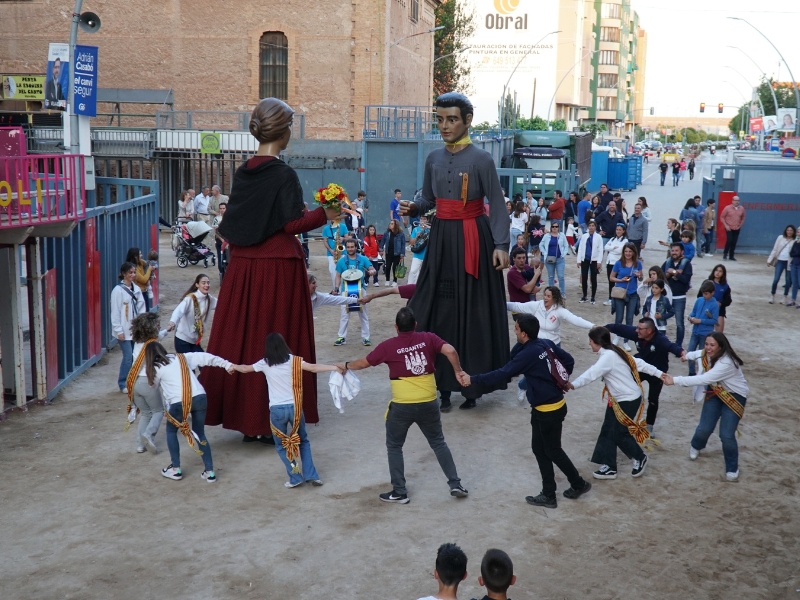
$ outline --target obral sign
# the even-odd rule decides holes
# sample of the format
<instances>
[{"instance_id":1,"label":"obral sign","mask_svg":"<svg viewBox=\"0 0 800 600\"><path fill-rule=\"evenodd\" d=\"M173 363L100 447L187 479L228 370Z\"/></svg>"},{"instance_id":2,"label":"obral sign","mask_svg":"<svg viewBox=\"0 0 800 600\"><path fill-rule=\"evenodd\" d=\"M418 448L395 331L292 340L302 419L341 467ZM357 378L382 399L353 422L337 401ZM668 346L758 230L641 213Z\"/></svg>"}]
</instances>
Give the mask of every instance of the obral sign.
<instances>
[{"instance_id":1,"label":"obral sign","mask_svg":"<svg viewBox=\"0 0 800 600\"><path fill-rule=\"evenodd\" d=\"M519 7L520 0L494 0L494 7L498 13L488 13L485 18L485 23L486 29L494 29L498 30L507 29L528 30L528 14L514 16L510 15Z\"/></svg>"}]
</instances>

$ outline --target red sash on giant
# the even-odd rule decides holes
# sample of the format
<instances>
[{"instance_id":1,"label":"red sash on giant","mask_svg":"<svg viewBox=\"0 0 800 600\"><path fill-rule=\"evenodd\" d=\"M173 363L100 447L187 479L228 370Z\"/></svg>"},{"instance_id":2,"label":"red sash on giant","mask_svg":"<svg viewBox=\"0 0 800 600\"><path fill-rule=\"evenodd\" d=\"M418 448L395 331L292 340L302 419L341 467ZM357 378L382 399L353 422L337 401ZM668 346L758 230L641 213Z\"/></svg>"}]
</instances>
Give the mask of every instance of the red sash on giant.
<instances>
[{"instance_id":1,"label":"red sash on giant","mask_svg":"<svg viewBox=\"0 0 800 600\"><path fill-rule=\"evenodd\" d=\"M461 220L463 224L464 244L464 266L466 272L476 278L478 277L479 254L479 242L477 224L475 219L479 216L484 215L483 199L472 200L465 202L461 200L436 198L436 218L446 220Z\"/></svg>"}]
</instances>

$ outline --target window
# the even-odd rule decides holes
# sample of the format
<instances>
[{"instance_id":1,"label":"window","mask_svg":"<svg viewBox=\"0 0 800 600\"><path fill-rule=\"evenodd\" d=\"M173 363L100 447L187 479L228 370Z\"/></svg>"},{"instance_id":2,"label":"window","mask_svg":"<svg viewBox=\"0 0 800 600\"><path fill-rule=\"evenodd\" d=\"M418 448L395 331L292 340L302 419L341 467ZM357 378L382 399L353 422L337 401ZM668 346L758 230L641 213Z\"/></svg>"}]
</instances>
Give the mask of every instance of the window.
<instances>
[{"instance_id":1,"label":"window","mask_svg":"<svg viewBox=\"0 0 800 600\"><path fill-rule=\"evenodd\" d=\"M618 83L618 74L600 73L598 76L598 87L603 88L613 88L617 87Z\"/></svg>"},{"instance_id":2,"label":"window","mask_svg":"<svg viewBox=\"0 0 800 600\"><path fill-rule=\"evenodd\" d=\"M411 0L410 5L410 20L415 23L419 21L419 0Z\"/></svg>"},{"instance_id":3,"label":"window","mask_svg":"<svg viewBox=\"0 0 800 600\"><path fill-rule=\"evenodd\" d=\"M288 100L288 40L282 32L266 32L261 36L260 43L259 70L259 98L274 97L283 100Z\"/></svg>"},{"instance_id":4,"label":"window","mask_svg":"<svg viewBox=\"0 0 800 600\"><path fill-rule=\"evenodd\" d=\"M599 53L599 61L598 61L600 65L619 65L619 52L615 51L605 50L601 50Z\"/></svg>"},{"instance_id":5,"label":"window","mask_svg":"<svg viewBox=\"0 0 800 600\"><path fill-rule=\"evenodd\" d=\"M617 108L617 96L602 96L597 98L597 110L604 111L615 111Z\"/></svg>"},{"instance_id":6,"label":"window","mask_svg":"<svg viewBox=\"0 0 800 600\"><path fill-rule=\"evenodd\" d=\"M610 18L619 19L621 15L621 4L615 4L603 3L601 11L601 18Z\"/></svg>"},{"instance_id":7,"label":"window","mask_svg":"<svg viewBox=\"0 0 800 600\"><path fill-rule=\"evenodd\" d=\"M601 27L600 34L600 40L608 42L620 42L620 32L619 28L611 27Z\"/></svg>"}]
</instances>

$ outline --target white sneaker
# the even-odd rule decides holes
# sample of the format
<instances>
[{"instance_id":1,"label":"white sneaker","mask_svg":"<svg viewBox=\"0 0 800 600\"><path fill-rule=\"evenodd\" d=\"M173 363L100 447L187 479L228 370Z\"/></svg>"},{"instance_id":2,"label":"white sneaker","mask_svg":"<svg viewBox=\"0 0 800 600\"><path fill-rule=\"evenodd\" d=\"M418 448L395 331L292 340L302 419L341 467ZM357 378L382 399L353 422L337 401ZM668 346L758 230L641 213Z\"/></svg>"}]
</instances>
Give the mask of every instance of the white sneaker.
<instances>
[{"instance_id":1,"label":"white sneaker","mask_svg":"<svg viewBox=\"0 0 800 600\"><path fill-rule=\"evenodd\" d=\"M623 345L623 347L627 352L631 352L631 347L626 341Z\"/></svg>"},{"instance_id":2,"label":"white sneaker","mask_svg":"<svg viewBox=\"0 0 800 600\"><path fill-rule=\"evenodd\" d=\"M284 485L287 488L294 488L299 486L303 484L302 480L298 482L293 484L289 481L285 482Z\"/></svg>"},{"instance_id":3,"label":"white sneaker","mask_svg":"<svg viewBox=\"0 0 800 600\"><path fill-rule=\"evenodd\" d=\"M700 451L690 446L689 455L690 460L694 461L698 458Z\"/></svg>"},{"instance_id":4,"label":"white sneaker","mask_svg":"<svg viewBox=\"0 0 800 600\"><path fill-rule=\"evenodd\" d=\"M616 335L614 335L611 341L612 345L617 345L619 340L619 337Z\"/></svg>"},{"instance_id":5,"label":"white sneaker","mask_svg":"<svg viewBox=\"0 0 800 600\"><path fill-rule=\"evenodd\" d=\"M398 287L398 283L396 281L392 283L391 287L395 288Z\"/></svg>"},{"instance_id":6,"label":"white sneaker","mask_svg":"<svg viewBox=\"0 0 800 600\"><path fill-rule=\"evenodd\" d=\"M611 299L607 299L603 304L605 306L610 306L612 304L612 300Z\"/></svg>"},{"instance_id":7,"label":"white sneaker","mask_svg":"<svg viewBox=\"0 0 800 600\"><path fill-rule=\"evenodd\" d=\"M391 283L390 281L386 281L384 285L386 286L384 287L388 287L392 284Z\"/></svg>"},{"instance_id":8,"label":"white sneaker","mask_svg":"<svg viewBox=\"0 0 800 600\"><path fill-rule=\"evenodd\" d=\"M159 453L153 437L146 434L142 434L141 439L143 443L147 448L149 450L155 454Z\"/></svg>"},{"instance_id":9,"label":"white sneaker","mask_svg":"<svg viewBox=\"0 0 800 600\"><path fill-rule=\"evenodd\" d=\"M527 394L525 389L522 389L518 388L517 391L517 399L520 405L524 405L524 404L527 400Z\"/></svg>"},{"instance_id":10,"label":"white sneaker","mask_svg":"<svg viewBox=\"0 0 800 600\"><path fill-rule=\"evenodd\" d=\"M738 470L735 472L726 472L726 480L729 481L738 481L739 472Z\"/></svg>"},{"instance_id":11,"label":"white sneaker","mask_svg":"<svg viewBox=\"0 0 800 600\"><path fill-rule=\"evenodd\" d=\"M128 393L128 388L126 387L122 389L121 388L120 393L127 395Z\"/></svg>"}]
</instances>

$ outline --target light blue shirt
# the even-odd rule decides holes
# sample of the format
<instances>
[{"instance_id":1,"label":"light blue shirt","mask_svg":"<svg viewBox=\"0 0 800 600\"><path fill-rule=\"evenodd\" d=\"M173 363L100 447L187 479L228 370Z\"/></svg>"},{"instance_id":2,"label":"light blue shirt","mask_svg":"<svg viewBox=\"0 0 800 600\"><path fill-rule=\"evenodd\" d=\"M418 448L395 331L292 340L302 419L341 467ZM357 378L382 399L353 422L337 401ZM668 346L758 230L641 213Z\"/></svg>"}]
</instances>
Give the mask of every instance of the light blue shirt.
<instances>
[{"instance_id":1,"label":"light blue shirt","mask_svg":"<svg viewBox=\"0 0 800 600\"><path fill-rule=\"evenodd\" d=\"M327 256L333 257L333 253L331 249L335 242L335 231L329 222L322 230L322 234L326 241L326 246ZM340 221L339 226L339 231L340 241L348 232L346 225Z\"/></svg>"},{"instance_id":2,"label":"light blue shirt","mask_svg":"<svg viewBox=\"0 0 800 600\"><path fill-rule=\"evenodd\" d=\"M425 257L427 250L427 244L424 249L420 253L412 252L413 257L421 260ZM421 228L418 226L414 227L411 233L411 237L414 238L420 234Z\"/></svg>"},{"instance_id":3,"label":"light blue shirt","mask_svg":"<svg viewBox=\"0 0 800 600\"><path fill-rule=\"evenodd\" d=\"M336 265L336 271L340 274L349 269L361 269L364 273L364 282L366 285L368 271L372 266L371 262L364 256L360 254L356 254L355 258L351 259L346 253L339 260ZM344 289L345 285L343 280L340 288Z\"/></svg>"}]
</instances>

